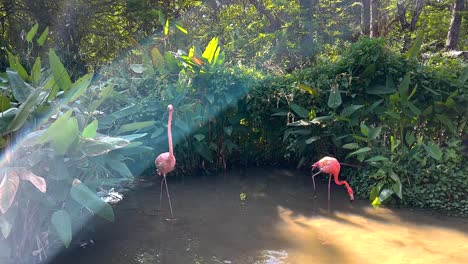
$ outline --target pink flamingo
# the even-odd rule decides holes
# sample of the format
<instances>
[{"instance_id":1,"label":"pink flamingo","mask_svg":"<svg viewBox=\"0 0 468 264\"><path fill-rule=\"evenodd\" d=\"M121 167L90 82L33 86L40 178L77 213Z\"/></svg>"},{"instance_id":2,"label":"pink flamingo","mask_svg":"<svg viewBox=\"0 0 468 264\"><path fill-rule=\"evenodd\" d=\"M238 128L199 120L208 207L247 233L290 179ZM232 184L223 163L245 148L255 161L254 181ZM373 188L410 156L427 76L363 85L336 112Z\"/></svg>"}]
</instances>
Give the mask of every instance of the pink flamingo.
<instances>
[{"instance_id":1,"label":"pink flamingo","mask_svg":"<svg viewBox=\"0 0 468 264\"><path fill-rule=\"evenodd\" d=\"M170 208L172 218L174 218L169 192L166 179L167 174L173 171L176 163L176 160L173 151L172 136L171 132L172 114L174 109L171 104L167 106L169 116L168 117L168 138L169 152L165 152L160 154L155 160L155 167L156 165L158 175L163 176L161 181L160 204L161 209L161 204L163 188L163 181L165 184L166 190Z\"/></svg>"},{"instance_id":2,"label":"pink flamingo","mask_svg":"<svg viewBox=\"0 0 468 264\"><path fill-rule=\"evenodd\" d=\"M316 190L314 177L318 174L322 172L329 174L328 193L328 201L330 201L330 192L331 178L332 174L334 176L334 180L337 185L345 185L346 188L350 198L351 203L354 200L353 191L349 185L346 181L339 181L338 177L340 170L340 164L338 160L335 158L326 156L321 159L313 164L312 166L312 170L313 170L317 167L320 171L311 176L313 177L312 178L315 192L315 188Z\"/></svg>"}]
</instances>

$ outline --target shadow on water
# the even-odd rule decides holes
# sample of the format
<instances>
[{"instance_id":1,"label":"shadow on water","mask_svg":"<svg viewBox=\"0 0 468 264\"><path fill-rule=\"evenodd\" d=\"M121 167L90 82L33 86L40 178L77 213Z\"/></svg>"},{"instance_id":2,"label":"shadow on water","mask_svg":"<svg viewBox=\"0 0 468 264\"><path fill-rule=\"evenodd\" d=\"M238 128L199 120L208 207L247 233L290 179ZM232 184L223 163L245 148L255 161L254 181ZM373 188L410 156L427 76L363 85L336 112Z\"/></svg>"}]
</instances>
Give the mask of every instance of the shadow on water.
<instances>
[{"instance_id":1,"label":"shadow on water","mask_svg":"<svg viewBox=\"0 0 468 264\"><path fill-rule=\"evenodd\" d=\"M240 172L232 172L224 176L203 178L168 179L176 220L172 222L164 221L169 215L167 201L163 201L163 212L155 212L159 205L159 179L155 178L153 182L129 194L117 207L115 223L102 225L96 235L94 247L73 250L57 257L52 263L245 263L375 263L377 259L382 263L468 263L468 219L441 216L422 211L375 209L369 207L368 201L349 202L343 187L332 186L331 203L327 205L327 184L318 184L316 199L309 177L293 171L274 169L250 169L245 176ZM240 198L241 191L248 195L244 202Z\"/></svg>"}]
</instances>

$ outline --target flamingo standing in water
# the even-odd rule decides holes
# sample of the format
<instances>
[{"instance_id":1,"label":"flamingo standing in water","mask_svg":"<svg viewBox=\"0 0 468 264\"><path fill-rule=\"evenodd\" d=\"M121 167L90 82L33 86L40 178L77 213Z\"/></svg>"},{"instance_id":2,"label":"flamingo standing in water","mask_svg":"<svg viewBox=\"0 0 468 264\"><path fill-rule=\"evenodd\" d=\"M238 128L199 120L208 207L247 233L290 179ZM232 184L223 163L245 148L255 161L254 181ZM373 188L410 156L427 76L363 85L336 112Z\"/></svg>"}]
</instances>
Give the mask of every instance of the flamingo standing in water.
<instances>
[{"instance_id":1,"label":"flamingo standing in water","mask_svg":"<svg viewBox=\"0 0 468 264\"><path fill-rule=\"evenodd\" d=\"M171 132L172 114L174 109L171 104L167 106L168 114L168 138L169 152L165 152L160 154L155 160L155 167L156 165L158 175L163 176L161 181L160 204L161 209L163 186L163 181L165 184L166 190L170 208L172 218L174 218L169 192L167 184L166 177L168 173L173 171L176 163L176 160L173 151L172 136Z\"/></svg>"},{"instance_id":2,"label":"flamingo standing in water","mask_svg":"<svg viewBox=\"0 0 468 264\"><path fill-rule=\"evenodd\" d=\"M312 166L312 170L316 169L317 167L320 171L312 175L314 190L315 192L315 188L316 190L314 177L320 173L323 172L329 174L328 193L328 201L330 201L330 192L331 178L332 174L334 176L334 180L337 185L345 185L346 188L350 198L351 203L354 200L353 191L349 185L346 181L339 181L338 177L340 170L340 164L338 160L335 158L326 156L321 159L313 164Z\"/></svg>"}]
</instances>

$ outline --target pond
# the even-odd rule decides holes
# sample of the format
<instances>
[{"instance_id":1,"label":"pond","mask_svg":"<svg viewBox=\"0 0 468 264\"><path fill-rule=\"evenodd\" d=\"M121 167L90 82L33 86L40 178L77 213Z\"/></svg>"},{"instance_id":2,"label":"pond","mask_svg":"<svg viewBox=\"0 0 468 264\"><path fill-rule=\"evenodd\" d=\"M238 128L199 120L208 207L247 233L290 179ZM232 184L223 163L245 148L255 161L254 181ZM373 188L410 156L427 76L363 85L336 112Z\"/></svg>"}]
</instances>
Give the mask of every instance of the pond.
<instances>
[{"instance_id":1,"label":"pond","mask_svg":"<svg viewBox=\"0 0 468 264\"><path fill-rule=\"evenodd\" d=\"M231 172L217 177L167 177L176 221L166 221L170 214L167 201L163 196L163 210L159 212L159 177L140 184L136 191L127 193L125 198L116 208L116 221L111 224L102 225L96 232L94 239L95 244L86 248L77 248L57 257L52 263L113 263L117 264L138 263L261 263L269 264L294 263L468 263L468 219L444 216L425 211L401 209L372 208L368 201L360 200L350 203L344 187L332 185L330 205L327 201L327 185L324 174L317 186L317 195L315 199L310 177L299 172L287 170L254 168L244 171Z\"/></svg>"}]
</instances>

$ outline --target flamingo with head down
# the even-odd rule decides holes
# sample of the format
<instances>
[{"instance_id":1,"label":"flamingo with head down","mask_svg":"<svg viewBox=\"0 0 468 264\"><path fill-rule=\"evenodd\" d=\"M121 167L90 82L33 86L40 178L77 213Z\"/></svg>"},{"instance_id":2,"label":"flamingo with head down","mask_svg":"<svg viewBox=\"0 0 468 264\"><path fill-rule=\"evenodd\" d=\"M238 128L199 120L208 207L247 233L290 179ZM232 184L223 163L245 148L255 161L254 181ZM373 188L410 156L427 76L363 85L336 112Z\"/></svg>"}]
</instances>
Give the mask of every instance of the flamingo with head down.
<instances>
[{"instance_id":1,"label":"flamingo with head down","mask_svg":"<svg viewBox=\"0 0 468 264\"><path fill-rule=\"evenodd\" d=\"M351 202L355 199L354 198L353 191L349 185L346 181L339 181L338 176L339 176L340 168L341 167L339 161L335 158L327 156L325 156L325 157L316 162L312 165L312 170L316 169L314 168L319 168L317 169L321 170L313 175L312 176L314 191L316 190L314 177L318 174L322 172L329 174L328 193L328 201L330 201L330 194L331 176L333 175L335 183L338 185L345 185L346 188Z\"/></svg>"}]
</instances>

